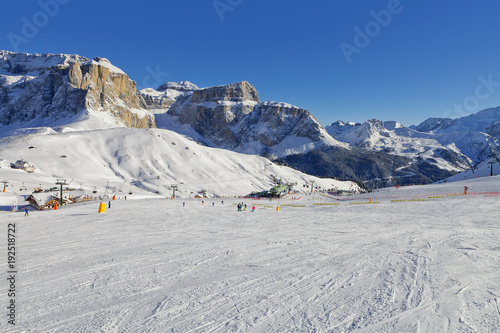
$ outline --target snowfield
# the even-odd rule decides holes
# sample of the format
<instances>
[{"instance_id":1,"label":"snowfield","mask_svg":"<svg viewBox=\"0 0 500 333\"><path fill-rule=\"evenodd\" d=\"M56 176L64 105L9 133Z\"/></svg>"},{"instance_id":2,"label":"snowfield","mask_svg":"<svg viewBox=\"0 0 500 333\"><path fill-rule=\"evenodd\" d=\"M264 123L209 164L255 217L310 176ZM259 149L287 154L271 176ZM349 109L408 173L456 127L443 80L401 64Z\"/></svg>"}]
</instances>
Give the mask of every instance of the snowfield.
<instances>
[{"instance_id":1,"label":"snowfield","mask_svg":"<svg viewBox=\"0 0 500 333\"><path fill-rule=\"evenodd\" d=\"M268 190L275 185L275 180L281 180L285 183L292 183L301 189L312 182L323 189L331 189L359 191L358 185L352 182L314 177L284 166L278 165L263 157L237 153L226 150L201 146L190 139L169 130L157 129L110 128L97 130L85 129L95 120L92 115L91 121L71 124L62 128L57 132L50 128L22 129L14 136L0 138L0 181L5 180L9 181L10 190L23 194L20 189L24 185L31 192L38 187L49 188L55 186L57 179L66 179L73 188L81 188L91 192L94 188L100 195L111 188L122 189L123 196L132 191L135 196L163 197L172 195L172 184L178 184L178 196L193 197L203 190L209 195L231 196L248 194L254 191ZM31 174L24 171L11 169L9 165L22 158L35 167L35 171Z\"/></svg>"},{"instance_id":2,"label":"snowfield","mask_svg":"<svg viewBox=\"0 0 500 333\"><path fill-rule=\"evenodd\" d=\"M16 332L497 332L500 325L500 197L491 194L500 189L500 177L486 177L462 182L384 190L370 195L336 198L317 194L304 196L302 200L260 201L243 200L248 206L246 211L238 212L235 205L237 199L116 200L103 214L97 214L98 204L65 206L57 211L31 212L27 218L21 213L0 213L5 235L8 223L15 223L17 255L16 326L9 325L5 316L0 322L0 330ZM4 310L7 305L7 282L4 277L0 301ZM488 194L460 196L465 185L472 192L491 192ZM6 236L0 242L6 256ZM258 204L253 214L250 206Z\"/></svg>"}]
</instances>

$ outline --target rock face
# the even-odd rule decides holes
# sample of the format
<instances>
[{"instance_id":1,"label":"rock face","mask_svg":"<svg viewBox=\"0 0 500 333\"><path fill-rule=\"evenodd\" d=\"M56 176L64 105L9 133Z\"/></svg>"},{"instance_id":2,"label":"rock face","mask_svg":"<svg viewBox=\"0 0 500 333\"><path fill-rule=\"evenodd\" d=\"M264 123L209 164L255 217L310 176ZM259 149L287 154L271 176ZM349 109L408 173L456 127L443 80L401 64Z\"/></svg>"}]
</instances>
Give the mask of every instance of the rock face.
<instances>
[{"instance_id":1,"label":"rock face","mask_svg":"<svg viewBox=\"0 0 500 333\"><path fill-rule=\"evenodd\" d=\"M158 126L179 131L186 126L190 127L200 135L199 140L208 145L251 154L269 154L275 156L281 156L308 151L315 148L340 145L337 141L332 138L308 111L286 103L270 102L261 102L257 91L249 82L245 81L226 85L192 90L195 86L191 84L183 84L167 83L161 86L164 91L141 90L141 94L149 108L155 112ZM171 129L172 118L181 125ZM180 85L188 88L179 89Z\"/></svg>"},{"instance_id":2,"label":"rock face","mask_svg":"<svg viewBox=\"0 0 500 333\"><path fill-rule=\"evenodd\" d=\"M149 110L159 110L162 112L166 112L176 101L179 96L199 89L197 86L188 81L183 81L179 83L171 82L167 82L163 84L156 90L150 88L146 88L139 91L140 96Z\"/></svg>"},{"instance_id":3,"label":"rock face","mask_svg":"<svg viewBox=\"0 0 500 333\"><path fill-rule=\"evenodd\" d=\"M169 114L172 116L176 116L181 124L189 124L209 141L213 144L219 147L224 148L234 149L241 144L242 136L239 135L232 129L237 125L250 113L251 113L258 102L258 94L254 87L246 82L241 82L222 86L207 88L196 90L179 98L177 102L170 107Z\"/></svg>"},{"instance_id":4,"label":"rock face","mask_svg":"<svg viewBox=\"0 0 500 333\"><path fill-rule=\"evenodd\" d=\"M145 108L144 102L137 93L136 84L122 71L114 66L106 58L96 58L92 60L76 55L31 54L0 51L0 122L5 125L23 122L37 121L49 123L52 121L77 115L81 112L108 112L115 118L116 122L128 127L136 127L141 128L154 127L154 119Z\"/></svg>"}]
</instances>

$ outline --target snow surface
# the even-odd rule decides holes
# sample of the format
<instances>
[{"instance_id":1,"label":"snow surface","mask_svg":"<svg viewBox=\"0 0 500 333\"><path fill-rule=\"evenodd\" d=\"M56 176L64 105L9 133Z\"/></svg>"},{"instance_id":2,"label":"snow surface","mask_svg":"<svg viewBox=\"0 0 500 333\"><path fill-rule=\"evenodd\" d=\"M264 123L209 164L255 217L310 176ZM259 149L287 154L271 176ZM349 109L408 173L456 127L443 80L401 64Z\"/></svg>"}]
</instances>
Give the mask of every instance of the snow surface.
<instances>
[{"instance_id":1,"label":"snow surface","mask_svg":"<svg viewBox=\"0 0 500 333\"><path fill-rule=\"evenodd\" d=\"M499 196L474 195L462 196L445 196L461 192L464 185L477 192L499 191L500 177L487 177L460 182L385 190L372 194L373 204L366 204L368 196L346 197L342 202L328 196L306 196L301 200L262 202L246 200L248 211L238 212L234 205L239 199L202 199L164 200L117 200L102 214L97 214L98 204L65 206L57 211L31 212L27 218L21 213L1 213L3 224L15 223L17 239L17 325L13 332L362 332L496 332L500 326L500 259ZM0 323L0 331L9 328L5 317ZM7 305L7 294L2 292L0 302ZM0 246L6 249L6 237L0 237ZM249 208L255 203L261 204L253 214Z\"/></svg>"},{"instance_id":2,"label":"snow surface","mask_svg":"<svg viewBox=\"0 0 500 333\"><path fill-rule=\"evenodd\" d=\"M83 64L86 65L91 64L96 65L100 65L105 67L109 69L111 73L113 73L127 75L124 71L117 67L112 64L111 63L108 59L99 57L96 57L96 58L85 63Z\"/></svg>"},{"instance_id":3,"label":"snow surface","mask_svg":"<svg viewBox=\"0 0 500 333\"><path fill-rule=\"evenodd\" d=\"M442 181L437 183L460 181L465 180L475 179L476 178L487 177L491 175L493 168L493 175L496 176L500 174L500 161L497 155L497 157L492 158L482 162L472 168L459 173Z\"/></svg>"},{"instance_id":4,"label":"snow surface","mask_svg":"<svg viewBox=\"0 0 500 333\"><path fill-rule=\"evenodd\" d=\"M179 184L179 190L177 194L183 197L192 197L205 188L210 195L244 195L256 191L268 190L274 186L273 180L277 178L287 183L296 183L300 186L306 182L314 181L316 185L326 189L333 188L348 190L360 189L353 182L343 182L332 179L322 179L304 174L291 168L277 165L263 157L241 154L221 149L205 147L183 136L169 130L153 129L113 128L96 130L85 130L86 122L82 124L75 123L61 129L57 132L45 129L22 132L17 136L0 139L3 160L0 164L0 177L14 183L15 187L23 182L32 191L35 187L51 188L58 178L73 182L73 186L91 190L95 187L101 195L110 187L122 188L123 196L131 190L136 195L169 197L172 193L171 184ZM29 174L21 170L10 169L8 165L22 158L36 167L35 173Z\"/></svg>"}]
</instances>

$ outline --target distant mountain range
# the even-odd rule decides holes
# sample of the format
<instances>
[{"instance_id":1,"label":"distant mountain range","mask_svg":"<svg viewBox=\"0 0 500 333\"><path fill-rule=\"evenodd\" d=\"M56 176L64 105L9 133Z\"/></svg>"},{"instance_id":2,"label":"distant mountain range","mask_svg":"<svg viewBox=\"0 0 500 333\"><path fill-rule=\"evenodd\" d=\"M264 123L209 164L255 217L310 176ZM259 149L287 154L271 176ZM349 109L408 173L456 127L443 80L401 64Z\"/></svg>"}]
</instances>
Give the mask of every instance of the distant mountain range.
<instances>
[{"instance_id":1,"label":"distant mountain range","mask_svg":"<svg viewBox=\"0 0 500 333\"><path fill-rule=\"evenodd\" d=\"M200 88L189 82L166 82L156 89L148 88L137 91L135 82L105 58L90 59L76 55L31 54L0 51L0 112L1 136L13 135L19 129L39 126L71 128L71 124L78 122L78 127L94 130L113 127L161 128L171 130L189 137L200 144L247 154L261 155L314 175L345 180L350 179L382 186L398 183L427 183L445 178L494 156L498 155L500 134L500 107L484 110L476 114L457 119L431 118L417 126L405 127L395 121L385 122L373 119L361 124L338 121L324 128L308 110L281 102L261 101L256 89L246 81L214 87Z\"/></svg>"}]
</instances>

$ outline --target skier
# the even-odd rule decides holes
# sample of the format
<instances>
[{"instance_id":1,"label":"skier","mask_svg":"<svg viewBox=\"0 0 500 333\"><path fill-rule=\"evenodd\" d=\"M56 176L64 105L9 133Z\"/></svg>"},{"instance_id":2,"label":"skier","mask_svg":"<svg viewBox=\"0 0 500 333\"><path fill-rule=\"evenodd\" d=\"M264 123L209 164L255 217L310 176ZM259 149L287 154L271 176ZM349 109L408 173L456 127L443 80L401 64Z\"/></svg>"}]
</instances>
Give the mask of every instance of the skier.
<instances>
[{"instance_id":1,"label":"skier","mask_svg":"<svg viewBox=\"0 0 500 333\"><path fill-rule=\"evenodd\" d=\"M255 205L253 205L252 208L252 213L255 212Z\"/></svg>"},{"instance_id":2,"label":"skier","mask_svg":"<svg viewBox=\"0 0 500 333\"><path fill-rule=\"evenodd\" d=\"M108 208L111 208L111 201L109 201L108 204Z\"/></svg>"},{"instance_id":3,"label":"skier","mask_svg":"<svg viewBox=\"0 0 500 333\"><path fill-rule=\"evenodd\" d=\"M242 210L246 211L247 206L248 205L244 204L244 209Z\"/></svg>"},{"instance_id":4,"label":"skier","mask_svg":"<svg viewBox=\"0 0 500 333\"><path fill-rule=\"evenodd\" d=\"M23 216L29 216L29 213L27 208L25 208L25 215Z\"/></svg>"},{"instance_id":5,"label":"skier","mask_svg":"<svg viewBox=\"0 0 500 333\"><path fill-rule=\"evenodd\" d=\"M212 207L214 207L214 201L212 204Z\"/></svg>"},{"instance_id":6,"label":"skier","mask_svg":"<svg viewBox=\"0 0 500 333\"><path fill-rule=\"evenodd\" d=\"M183 202L183 207L185 207L185 202Z\"/></svg>"}]
</instances>

